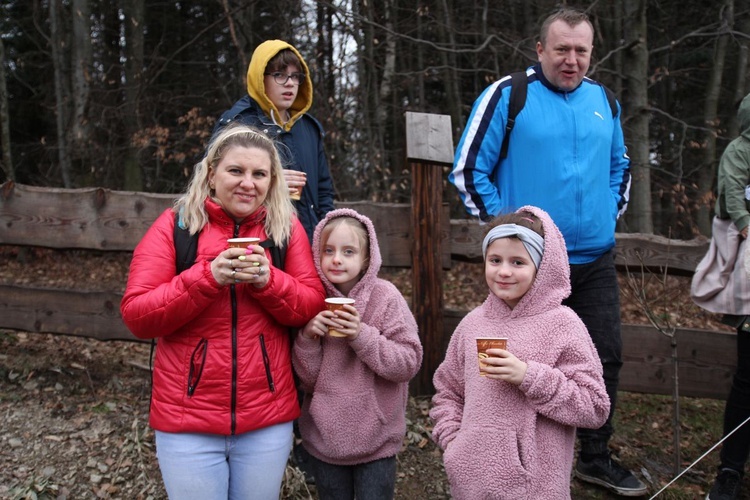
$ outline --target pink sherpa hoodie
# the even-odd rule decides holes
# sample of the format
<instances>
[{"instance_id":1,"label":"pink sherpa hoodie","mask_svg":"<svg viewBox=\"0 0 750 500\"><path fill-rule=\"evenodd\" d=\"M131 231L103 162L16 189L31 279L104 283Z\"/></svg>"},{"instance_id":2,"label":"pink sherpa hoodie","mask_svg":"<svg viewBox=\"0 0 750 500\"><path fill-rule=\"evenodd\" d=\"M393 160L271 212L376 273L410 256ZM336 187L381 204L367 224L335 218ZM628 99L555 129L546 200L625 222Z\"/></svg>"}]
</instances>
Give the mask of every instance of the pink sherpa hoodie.
<instances>
[{"instance_id":1,"label":"pink sherpa hoodie","mask_svg":"<svg viewBox=\"0 0 750 500\"><path fill-rule=\"evenodd\" d=\"M377 276L382 260L374 227L370 219L350 209L339 209L331 212L317 225L313 239L314 262L329 297L343 296L325 276L320 267L320 238L323 227L333 218L347 216L355 217L366 226L369 237L370 262L365 274L347 296L356 300L355 306L361 318L361 332L355 340L326 337L320 340L296 336L293 352L293 364L305 394L299 426L305 448L314 456L328 463L339 465L353 465L393 456L400 450L406 430L405 415L408 396L408 383L420 368L423 353L415 320L404 298L395 286Z\"/></svg>"},{"instance_id":2,"label":"pink sherpa hoodie","mask_svg":"<svg viewBox=\"0 0 750 500\"><path fill-rule=\"evenodd\" d=\"M548 215L540 209L526 206L519 210L531 211L542 220L545 234L544 252L534 283L513 310L492 294L462 320L452 336L445 358L434 375L435 394L430 415L434 421L433 438L445 452L443 457L453 496L455 500L506 499L570 499L570 477L574 453L575 427L599 428L607 418L610 403L606 392L598 355L583 323L573 311L560 303L570 294L569 266L563 237ZM507 349L529 366L521 386L480 376L475 338L479 336L508 337Z\"/></svg>"}]
</instances>

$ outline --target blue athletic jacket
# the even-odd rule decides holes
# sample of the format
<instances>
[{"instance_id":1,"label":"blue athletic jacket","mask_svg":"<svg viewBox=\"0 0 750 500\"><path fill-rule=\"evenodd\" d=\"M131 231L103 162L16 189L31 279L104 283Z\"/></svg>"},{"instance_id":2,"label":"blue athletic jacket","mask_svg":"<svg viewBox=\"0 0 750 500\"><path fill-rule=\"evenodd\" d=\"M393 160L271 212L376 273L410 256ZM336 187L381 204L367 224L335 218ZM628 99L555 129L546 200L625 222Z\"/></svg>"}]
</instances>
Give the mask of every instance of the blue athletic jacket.
<instances>
[{"instance_id":1,"label":"blue athletic jacket","mask_svg":"<svg viewBox=\"0 0 750 500\"><path fill-rule=\"evenodd\" d=\"M615 226L617 219L627 208L631 176L620 120L619 103L617 116L613 118L603 87L598 83L586 77L574 91L560 91L545 79L540 65L527 69L528 81L527 98L511 133L507 157L501 163L499 156L505 130L511 86L510 77L505 77L489 86L476 101L456 152L453 170L448 179L456 186L469 213L485 221L500 213L512 212L524 205L535 205L548 212L564 236L571 265L591 262L615 246Z\"/></svg>"}]
</instances>

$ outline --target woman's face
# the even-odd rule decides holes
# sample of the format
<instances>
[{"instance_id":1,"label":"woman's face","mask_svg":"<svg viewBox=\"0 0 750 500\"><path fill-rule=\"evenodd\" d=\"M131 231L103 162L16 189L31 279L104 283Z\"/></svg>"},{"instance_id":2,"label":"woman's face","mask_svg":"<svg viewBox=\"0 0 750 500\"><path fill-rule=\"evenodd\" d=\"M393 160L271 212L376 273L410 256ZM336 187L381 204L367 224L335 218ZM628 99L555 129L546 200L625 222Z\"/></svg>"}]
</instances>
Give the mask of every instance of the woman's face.
<instances>
[{"instance_id":1,"label":"woman's face","mask_svg":"<svg viewBox=\"0 0 750 500\"><path fill-rule=\"evenodd\" d=\"M271 182L271 156L264 150L259 148L235 146L228 150L224 157L209 173L209 185L215 192L215 199L235 221L240 222L253 213L262 205L266 198Z\"/></svg>"}]
</instances>

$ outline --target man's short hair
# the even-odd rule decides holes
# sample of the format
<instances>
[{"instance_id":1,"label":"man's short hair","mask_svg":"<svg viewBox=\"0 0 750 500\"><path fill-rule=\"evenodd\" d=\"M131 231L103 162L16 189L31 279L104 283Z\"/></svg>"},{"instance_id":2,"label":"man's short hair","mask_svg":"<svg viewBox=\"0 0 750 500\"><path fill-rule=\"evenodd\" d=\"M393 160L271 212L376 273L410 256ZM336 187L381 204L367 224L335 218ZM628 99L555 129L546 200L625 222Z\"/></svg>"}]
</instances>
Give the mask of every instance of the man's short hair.
<instances>
[{"instance_id":1,"label":"man's short hair","mask_svg":"<svg viewBox=\"0 0 750 500\"><path fill-rule=\"evenodd\" d=\"M568 8L563 8L554 12L543 21L540 31L540 42L543 46L545 45L550 25L556 21L560 20L565 22L569 27L574 27L583 22L588 23L593 33L593 25L585 12L576 9Z\"/></svg>"}]
</instances>

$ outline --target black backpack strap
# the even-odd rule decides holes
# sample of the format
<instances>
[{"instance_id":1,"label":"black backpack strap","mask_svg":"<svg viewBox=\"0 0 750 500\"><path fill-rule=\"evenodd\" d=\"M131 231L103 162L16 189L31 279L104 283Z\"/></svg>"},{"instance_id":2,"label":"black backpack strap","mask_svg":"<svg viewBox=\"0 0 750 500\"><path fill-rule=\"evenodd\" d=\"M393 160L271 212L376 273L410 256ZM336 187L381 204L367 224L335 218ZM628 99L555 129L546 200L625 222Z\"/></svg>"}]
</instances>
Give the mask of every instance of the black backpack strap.
<instances>
[{"instance_id":1,"label":"black backpack strap","mask_svg":"<svg viewBox=\"0 0 750 500\"><path fill-rule=\"evenodd\" d=\"M618 109L617 106L617 100L615 95L610 89L603 85L602 86L605 92L606 97L610 107L613 119L617 116Z\"/></svg>"},{"instance_id":2,"label":"black backpack strap","mask_svg":"<svg viewBox=\"0 0 750 500\"><path fill-rule=\"evenodd\" d=\"M526 100L528 79L525 71L515 72L510 74L511 82L511 87L506 126L500 153L500 160L507 158L510 134L515 124L515 120L517 116L523 108Z\"/></svg>"},{"instance_id":3,"label":"black backpack strap","mask_svg":"<svg viewBox=\"0 0 750 500\"><path fill-rule=\"evenodd\" d=\"M271 255L271 259L274 267L283 271L285 266L285 261L287 249L287 245L283 245L280 247L276 246L272 239L268 239L259 243L262 248L270 250Z\"/></svg>"},{"instance_id":4,"label":"black backpack strap","mask_svg":"<svg viewBox=\"0 0 750 500\"><path fill-rule=\"evenodd\" d=\"M176 265L176 274L179 274L192 266L195 262L197 255L197 245L199 233L191 235L186 227L183 227L179 213L175 213L174 232L175 261Z\"/></svg>"}]
</instances>

